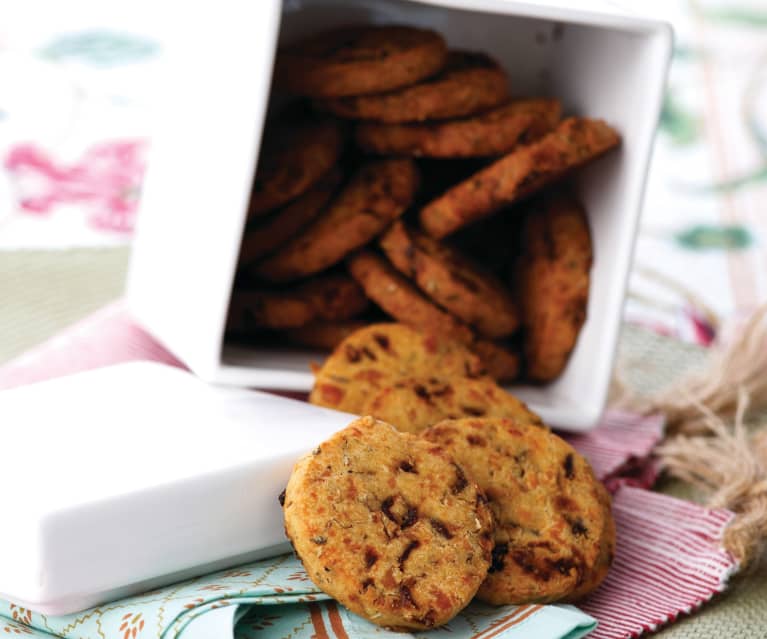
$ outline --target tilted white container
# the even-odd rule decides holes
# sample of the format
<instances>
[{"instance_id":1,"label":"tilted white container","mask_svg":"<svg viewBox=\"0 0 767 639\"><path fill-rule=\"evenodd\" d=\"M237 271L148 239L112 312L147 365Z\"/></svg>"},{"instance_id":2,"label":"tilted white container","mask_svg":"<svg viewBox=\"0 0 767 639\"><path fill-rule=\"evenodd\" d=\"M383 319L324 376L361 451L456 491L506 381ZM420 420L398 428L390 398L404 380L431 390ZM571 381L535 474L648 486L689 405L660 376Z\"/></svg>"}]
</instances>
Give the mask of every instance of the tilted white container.
<instances>
[{"instance_id":1,"label":"tilted white container","mask_svg":"<svg viewBox=\"0 0 767 639\"><path fill-rule=\"evenodd\" d=\"M224 328L269 95L272 67L277 46L331 26L353 23L401 23L433 28L444 34L450 46L485 51L498 59L509 73L515 95L550 95L562 98L566 112L605 119L622 133L622 147L576 174L577 192L587 208L593 235L595 259L587 321L564 374L555 383L540 387L514 386L510 388L554 426L580 431L595 426L605 405L653 139L660 110L673 37L668 24L623 14L608 2L555 3L490 0L261 0L251 3L195 3L184 8L183 27L169 36L166 53L167 77L156 128L129 276L128 301L137 319L205 381L233 385L308 391L313 381L307 364L319 355L308 351L241 348L224 342Z\"/></svg>"}]
</instances>

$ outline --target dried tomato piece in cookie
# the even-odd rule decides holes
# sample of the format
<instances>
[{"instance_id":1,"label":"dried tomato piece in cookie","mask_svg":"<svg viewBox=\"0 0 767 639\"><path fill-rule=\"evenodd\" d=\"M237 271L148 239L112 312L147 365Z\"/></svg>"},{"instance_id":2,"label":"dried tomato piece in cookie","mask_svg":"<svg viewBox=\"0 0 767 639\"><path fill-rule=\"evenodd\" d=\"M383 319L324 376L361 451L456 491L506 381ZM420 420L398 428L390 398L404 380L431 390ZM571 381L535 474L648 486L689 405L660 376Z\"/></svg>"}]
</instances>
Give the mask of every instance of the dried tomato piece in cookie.
<instances>
[{"instance_id":1,"label":"dried tomato piece in cookie","mask_svg":"<svg viewBox=\"0 0 767 639\"><path fill-rule=\"evenodd\" d=\"M426 630L446 623L470 602L490 568L493 522L483 496L459 465L443 453L432 451L433 446L372 417L361 417L317 447L295 465L285 492L284 515L286 532L313 583L352 611L381 626L399 630Z\"/></svg>"},{"instance_id":2,"label":"dried tomato piece in cookie","mask_svg":"<svg viewBox=\"0 0 767 639\"><path fill-rule=\"evenodd\" d=\"M609 497L586 460L562 439L547 429L510 419L469 418L441 422L423 432L420 437L452 455L486 494L496 524L491 566L487 578L478 592L478 598L495 605L569 600L595 589L604 577L614 543L614 530Z\"/></svg>"}]
</instances>

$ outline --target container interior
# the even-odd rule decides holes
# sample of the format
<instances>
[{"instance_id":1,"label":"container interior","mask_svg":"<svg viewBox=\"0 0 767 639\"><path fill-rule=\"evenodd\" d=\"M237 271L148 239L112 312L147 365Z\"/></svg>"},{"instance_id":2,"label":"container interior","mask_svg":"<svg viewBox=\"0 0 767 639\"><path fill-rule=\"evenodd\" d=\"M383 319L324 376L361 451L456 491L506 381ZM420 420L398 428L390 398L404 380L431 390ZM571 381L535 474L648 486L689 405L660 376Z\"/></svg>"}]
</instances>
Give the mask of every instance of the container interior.
<instances>
[{"instance_id":1,"label":"container interior","mask_svg":"<svg viewBox=\"0 0 767 639\"><path fill-rule=\"evenodd\" d=\"M650 27L593 18L562 9L555 19L518 14L529 12L529 5L520 5L516 15L514 2L410 2L394 0L357 1L283 0L279 39L281 46L333 26L364 23L397 23L432 28L443 34L450 47L484 51L500 61L510 77L513 96L556 96L562 100L565 115L582 115L606 120L622 134L622 147L577 173L573 185L588 213L594 245L594 259L587 319L564 374L547 386L511 386L511 390L556 425L579 428L594 424L604 404L622 312L624 293L643 188L645 170L657 114L657 95L647 88L657 84L663 51ZM247 380L261 387L309 391L313 380L308 364L322 360L327 353L273 344L247 344L224 339L221 351L222 381L237 383ZM471 10L450 5L460 4L471 5ZM271 95L272 105L280 96Z\"/></svg>"}]
</instances>

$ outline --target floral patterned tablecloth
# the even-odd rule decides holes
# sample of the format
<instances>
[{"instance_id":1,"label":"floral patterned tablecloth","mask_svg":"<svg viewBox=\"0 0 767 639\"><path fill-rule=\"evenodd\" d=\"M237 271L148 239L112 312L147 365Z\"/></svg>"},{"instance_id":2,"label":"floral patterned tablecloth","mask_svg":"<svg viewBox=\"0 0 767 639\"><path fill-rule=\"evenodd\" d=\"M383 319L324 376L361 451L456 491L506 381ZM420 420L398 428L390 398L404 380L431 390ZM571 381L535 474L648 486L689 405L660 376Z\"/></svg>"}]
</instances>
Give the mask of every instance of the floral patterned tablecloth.
<instances>
[{"instance_id":1,"label":"floral patterned tablecloth","mask_svg":"<svg viewBox=\"0 0 767 639\"><path fill-rule=\"evenodd\" d=\"M627 319L680 338L708 345L724 319L748 311L767 298L767 253L764 249L767 193L767 4L762 0L672 0L642 4L642 11L672 22L676 32L676 46L649 181L627 309ZM57 3L33 1L5 3L0 10L0 166L0 249L82 247L120 244L130 242L149 140L153 72L163 59L163 31L172 26L160 19L148 1L132 2L129 12L85 0Z\"/></svg>"}]
</instances>

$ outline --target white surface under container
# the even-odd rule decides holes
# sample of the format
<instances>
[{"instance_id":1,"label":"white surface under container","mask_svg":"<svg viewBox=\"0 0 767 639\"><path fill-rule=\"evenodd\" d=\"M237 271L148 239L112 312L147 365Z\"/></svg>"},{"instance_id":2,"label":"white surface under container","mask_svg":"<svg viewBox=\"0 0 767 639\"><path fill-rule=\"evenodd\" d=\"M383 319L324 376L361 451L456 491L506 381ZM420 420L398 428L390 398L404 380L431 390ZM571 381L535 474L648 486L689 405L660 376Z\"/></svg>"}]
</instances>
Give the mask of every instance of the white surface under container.
<instances>
[{"instance_id":1,"label":"white surface under container","mask_svg":"<svg viewBox=\"0 0 767 639\"><path fill-rule=\"evenodd\" d=\"M0 468L4 517L0 532L0 597L44 614L66 614L197 575L288 551L278 496L285 487L295 460L352 420L353 416L260 392L211 386L185 371L154 363L129 363L0 392L0 422L3 426L3 461Z\"/></svg>"},{"instance_id":2,"label":"white surface under container","mask_svg":"<svg viewBox=\"0 0 767 639\"><path fill-rule=\"evenodd\" d=\"M595 425L605 405L653 139L660 110L672 41L671 30L665 23L624 15L611 3L518 2L510 0L261 0L249 3L194 3L185 7L183 24L166 41L167 92L157 96L160 107L129 274L129 303L136 318L204 380L230 385L308 390L313 382L307 363L319 356L309 351L241 348L224 343L224 328L268 100L274 54L278 45L328 27L351 23L402 23L433 28L444 34L450 46L485 51L498 59L510 74L513 94L559 96L567 113L604 118L622 134L622 147L577 173L577 190L589 213L595 253L588 318L564 374L554 383L540 387L515 386L511 389L554 426L579 431Z\"/></svg>"}]
</instances>

